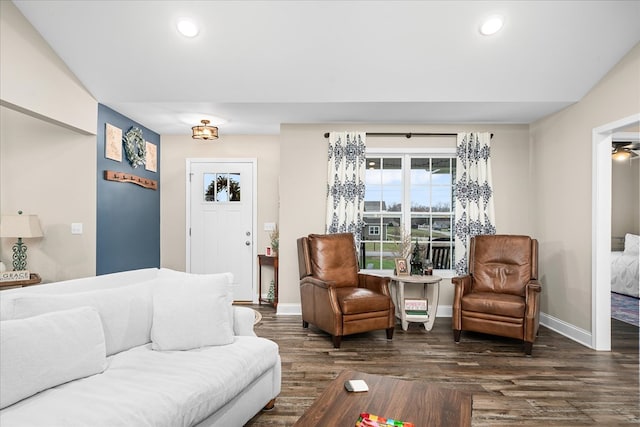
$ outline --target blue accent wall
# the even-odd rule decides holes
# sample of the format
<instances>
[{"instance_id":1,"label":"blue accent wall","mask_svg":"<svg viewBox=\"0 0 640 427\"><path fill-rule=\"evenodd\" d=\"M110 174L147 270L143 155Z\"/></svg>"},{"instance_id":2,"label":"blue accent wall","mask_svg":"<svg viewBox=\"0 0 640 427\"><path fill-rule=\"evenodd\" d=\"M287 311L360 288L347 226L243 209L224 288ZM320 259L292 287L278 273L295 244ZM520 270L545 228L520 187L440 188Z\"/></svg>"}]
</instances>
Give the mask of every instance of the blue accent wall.
<instances>
[{"instance_id":1,"label":"blue accent wall","mask_svg":"<svg viewBox=\"0 0 640 427\"><path fill-rule=\"evenodd\" d=\"M97 160L97 227L96 274L99 275L135 269L160 266L160 135L103 105L98 104ZM157 172L147 171L144 166L132 167L128 161L123 147L121 162L105 158L105 128L106 122L122 130L123 136L132 126L141 128L143 139L157 146ZM157 190L149 189L130 183L108 181L103 177L106 170L125 172L157 181L158 186Z\"/></svg>"}]
</instances>

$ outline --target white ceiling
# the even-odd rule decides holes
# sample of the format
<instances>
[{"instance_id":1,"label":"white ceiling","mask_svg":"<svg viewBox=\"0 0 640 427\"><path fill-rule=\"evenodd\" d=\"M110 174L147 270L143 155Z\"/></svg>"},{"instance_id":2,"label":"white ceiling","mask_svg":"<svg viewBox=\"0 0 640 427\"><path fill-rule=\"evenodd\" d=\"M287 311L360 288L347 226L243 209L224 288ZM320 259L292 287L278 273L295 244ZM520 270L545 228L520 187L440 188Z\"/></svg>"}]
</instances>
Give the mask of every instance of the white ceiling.
<instances>
[{"instance_id":1,"label":"white ceiling","mask_svg":"<svg viewBox=\"0 0 640 427\"><path fill-rule=\"evenodd\" d=\"M187 134L201 119L216 116L228 120L220 126L220 134L278 134L280 123L529 123L580 100L640 39L640 0L626 1L143 1L98 1L14 0L15 4L97 100L160 134ZM504 29L493 37L480 36L478 28L483 17L498 13L505 17ZM189 40L178 34L174 26L179 17L192 17L201 27L199 36Z\"/></svg>"}]
</instances>

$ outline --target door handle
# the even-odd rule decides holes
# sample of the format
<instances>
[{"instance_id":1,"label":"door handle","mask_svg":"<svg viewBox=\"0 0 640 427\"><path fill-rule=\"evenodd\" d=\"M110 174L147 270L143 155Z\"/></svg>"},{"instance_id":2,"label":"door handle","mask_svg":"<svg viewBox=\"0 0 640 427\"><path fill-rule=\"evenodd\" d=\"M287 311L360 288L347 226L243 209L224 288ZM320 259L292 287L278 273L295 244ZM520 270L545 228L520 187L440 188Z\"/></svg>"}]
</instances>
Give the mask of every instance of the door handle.
<instances>
[{"instance_id":1,"label":"door handle","mask_svg":"<svg viewBox=\"0 0 640 427\"><path fill-rule=\"evenodd\" d=\"M251 242L247 240L245 243L246 246L250 246L251 244Z\"/></svg>"}]
</instances>

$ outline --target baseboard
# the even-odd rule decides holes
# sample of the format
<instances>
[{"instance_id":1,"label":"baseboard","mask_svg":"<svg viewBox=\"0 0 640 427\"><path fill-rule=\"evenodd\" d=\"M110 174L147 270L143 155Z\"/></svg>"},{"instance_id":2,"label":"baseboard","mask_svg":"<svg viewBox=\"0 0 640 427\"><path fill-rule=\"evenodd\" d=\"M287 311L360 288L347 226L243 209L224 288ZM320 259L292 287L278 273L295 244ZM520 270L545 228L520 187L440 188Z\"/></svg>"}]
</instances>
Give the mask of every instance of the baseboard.
<instances>
[{"instance_id":1,"label":"baseboard","mask_svg":"<svg viewBox=\"0 0 640 427\"><path fill-rule=\"evenodd\" d=\"M301 304L283 303L279 303L277 306L277 315L301 315ZM452 306L439 306L435 317L452 317Z\"/></svg>"},{"instance_id":2,"label":"baseboard","mask_svg":"<svg viewBox=\"0 0 640 427\"><path fill-rule=\"evenodd\" d=\"M298 304L288 303L278 303L277 307L277 311L276 314L279 315L301 315L301 304L297 303Z\"/></svg>"},{"instance_id":3,"label":"baseboard","mask_svg":"<svg viewBox=\"0 0 640 427\"><path fill-rule=\"evenodd\" d=\"M560 334L589 348L592 348L592 333L559 319L545 313L540 313L540 324Z\"/></svg>"},{"instance_id":4,"label":"baseboard","mask_svg":"<svg viewBox=\"0 0 640 427\"><path fill-rule=\"evenodd\" d=\"M589 348L592 348L592 334L588 331L544 313L540 313L540 324L560 334ZM287 304L279 303L277 307L277 315L301 315L301 308L300 304L287 303ZM448 305L440 305L437 310L436 317L452 317L452 306Z\"/></svg>"}]
</instances>

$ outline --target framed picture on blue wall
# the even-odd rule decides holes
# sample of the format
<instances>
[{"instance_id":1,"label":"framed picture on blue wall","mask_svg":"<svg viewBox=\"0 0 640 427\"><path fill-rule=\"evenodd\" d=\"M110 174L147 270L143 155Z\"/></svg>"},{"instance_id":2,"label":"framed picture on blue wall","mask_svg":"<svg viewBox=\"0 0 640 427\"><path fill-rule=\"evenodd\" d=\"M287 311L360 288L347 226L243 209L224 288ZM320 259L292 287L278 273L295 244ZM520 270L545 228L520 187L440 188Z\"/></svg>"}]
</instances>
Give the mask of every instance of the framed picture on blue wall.
<instances>
[{"instance_id":1,"label":"framed picture on blue wall","mask_svg":"<svg viewBox=\"0 0 640 427\"><path fill-rule=\"evenodd\" d=\"M105 123L105 158L120 162L122 161L122 129L119 128L108 123Z\"/></svg>"},{"instance_id":2,"label":"framed picture on blue wall","mask_svg":"<svg viewBox=\"0 0 640 427\"><path fill-rule=\"evenodd\" d=\"M153 172L157 172L157 149L156 145L146 141L146 156L145 169Z\"/></svg>"}]
</instances>

